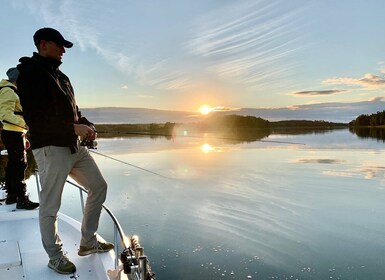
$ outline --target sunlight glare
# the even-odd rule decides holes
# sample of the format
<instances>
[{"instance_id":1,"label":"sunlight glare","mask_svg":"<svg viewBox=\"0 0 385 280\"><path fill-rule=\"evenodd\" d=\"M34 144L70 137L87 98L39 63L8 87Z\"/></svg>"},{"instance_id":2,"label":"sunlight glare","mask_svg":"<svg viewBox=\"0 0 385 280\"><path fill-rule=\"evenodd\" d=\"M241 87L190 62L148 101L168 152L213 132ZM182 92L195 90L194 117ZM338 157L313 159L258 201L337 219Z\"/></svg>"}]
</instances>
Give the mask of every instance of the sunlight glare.
<instances>
[{"instance_id":1,"label":"sunlight glare","mask_svg":"<svg viewBox=\"0 0 385 280\"><path fill-rule=\"evenodd\" d=\"M202 152L207 154L208 153L212 151L213 151L213 147L210 145L206 143L202 145L200 149L201 149Z\"/></svg>"},{"instance_id":2,"label":"sunlight glare","mask_svg":"<svg viewBox=\"0 0 385 280\"><path fill-rule=\"evenodd\" d=\"M201 106L200 106L198 110L201 114L206 115L213 111L213 108L210 106L205 104Z\"/></svg>"}]
</instances>

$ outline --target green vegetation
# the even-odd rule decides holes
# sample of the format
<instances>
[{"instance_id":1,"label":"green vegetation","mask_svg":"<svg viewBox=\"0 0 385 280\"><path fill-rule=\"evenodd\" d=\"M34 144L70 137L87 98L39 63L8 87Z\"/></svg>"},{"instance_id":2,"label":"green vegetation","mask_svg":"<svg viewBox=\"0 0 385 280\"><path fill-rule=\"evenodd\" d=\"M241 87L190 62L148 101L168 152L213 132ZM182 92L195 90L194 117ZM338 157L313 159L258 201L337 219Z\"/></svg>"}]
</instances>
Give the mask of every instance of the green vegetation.
<instances>
[{"instance_id":1,"label":"green vegetation","mask_svg":"<svg viewBox=\"0 0 385 280\"><path fill-rule=\"evenodd\" d=\"M217 115L213 114L213 115L208 117L202 121L200 125L208 129L220 129L224 128L228 129L232 129L236 128L237 129L241 128L256 129L256 128L261 129L267 129L270 125L269 121L263 119L259 117L250 116L230 115Z\"/></svg>"},{"instance_id":2,"label":"green vegetation","mask_svg":"<svg viewBox=\"0 0 385 280\"><path fill-rule=\"evenodd\" d=\"M380 112L378 111L378 112L373 114L367 115L363 114L359 116L354 120L352 120L349 124L349 126L384 126L385 124L385 111Z\"/></svg>"},{"instance_id":3,"label":"green vegetation","mask_svg":"<svg viewBox=\"0 0 385 280\"><path fill-rule=\"evenodd\" d=\"M102 137L116 137L117 135L132 134L148 135L165 136L170 136L173 134L173 130L176 123L173 123L168 122L164 124L158 124L154 123L148 124L96 124L95 126L98 132L98 135Z\"/></svg>"},{"instance_id":4,"label":"green vegetation","mask_svg":"<svg viewBox=\"0 0 385 280\"><path fill-rule=\"evenodd\" d=\"M349 128L350 132L355 134L361 138L373 138L385 142L385 111L379 112L368 115L364 114L359 116L354 120L349 123Z\"/></svg>"},{"instance_id":5,"label":"green vegetation","mask_svg":"<svg viewBox=\"0 0 385 280\"><path fill-rule=\"evenodd\" d=\"M100 124L96 125L99 137L115 137L121 135L148 135L151 137L157 137L164 136L170 138L174 135L184 135L188 132L190 136L206 132L213 132L222 134L222 138L231 139L239 141L255 141L276 133L294 134L313 133L321 133L333 129L342 128L346 128L348 124L340 123L335 123L324 121L294 120L290 120L273 122L257 117L251 116L229 115L210 114L200 122L187 124L177 124L173 123L159 124L154 123L148 124Z\"/></svg>"},{"instance_id":6,"label":"green vegetation","mask_svg":"<svg viewBox=\"0 0 385 280\"><path fill-rule=\"evenodd\" d=\"M256 141L267 137L271 134L296 134L319 133L324 133L333 129L347 128L347 124L343 123L335 123L324 121L292 120L274 122L270 122L261 118L252 116L226 115L216 115L214 114L195 124L184 124L176 125L174 132L177 135L199 135L202 133L215 133L217 137L224 139L229 143L236 143Z\"/></svg>"},{"instance_id":7,"label":"green vegetation","mask_svg":"<svg viewBox=\"0 0 385 280\"><path fill-rule=\"evenodd\" d=\"M284 121L280 121L272 122L270 123L270 127L275 129L280 128L320 128L324 129L339 128L346 128L348 124L342 123L336 123L325 121L320 121L314 120L316 121L304 120L286 120Z\"/></svg>"}]
</instances>

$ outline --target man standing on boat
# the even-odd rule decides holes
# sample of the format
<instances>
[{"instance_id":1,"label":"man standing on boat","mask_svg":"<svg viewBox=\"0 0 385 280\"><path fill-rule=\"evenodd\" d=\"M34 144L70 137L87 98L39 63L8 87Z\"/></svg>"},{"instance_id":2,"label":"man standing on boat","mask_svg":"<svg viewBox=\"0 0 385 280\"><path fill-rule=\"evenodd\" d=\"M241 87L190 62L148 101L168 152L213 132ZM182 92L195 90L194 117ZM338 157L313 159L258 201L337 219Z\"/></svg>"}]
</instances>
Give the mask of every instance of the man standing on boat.
<instances>
[{"instance_id":1,"label":"man standing on boat","mask_svg":"<svg viewBox=\"0 0 385 280\"><path fill-rule=\"evenodd\" d=\"M50 28L42 28L35 32L33 39L38 51L31 57L22 57L17 68L20 73L17 81L21 103L24 111L24 117L30 132L31 147L38 166L41 184L39 217L42 242L50 260L48 266L59 273L66 274L73 273L76 269L75 265L63 254L63 245L58 234L57 221L57 216L61 203L61 198L64 185L68 175L89 191L81 227L82 236L78 255L83 256L95 253L106 252L114 248L113 244L100 242L95 238L103 203L106 199L107 185L98 167L86 148L80 145L80 140L94 140L96 136L96 130L92 123L82 116L76 104L73 88L68 77L59 70L66 48L71 48L73 43L65 39L57 30Z\"/></svg>"},{"instance_id":2,"label":"man standing on boat","mask_svg":"<svg viewBox=\"0 0 385 280\"><path fill-rule=\"evenodd\" d=\"M32 210L39 207L39 203L30 201L27 192L27 186L25 182L25 172L27 168L27 160L26 149L27 141L26 137L27 127L22 115L23 114L22 109L18 95L16 93L17 90L16 83L19 73L17 69L13 67L6 72L9 80L2 80L0 83L0 116L3 126L1 134L1 138L8 154L8 160L6 168L6 189L7 191L6 204L12 204L16 203L16 208L21 209Z\"/></svg>"}]
</instances>

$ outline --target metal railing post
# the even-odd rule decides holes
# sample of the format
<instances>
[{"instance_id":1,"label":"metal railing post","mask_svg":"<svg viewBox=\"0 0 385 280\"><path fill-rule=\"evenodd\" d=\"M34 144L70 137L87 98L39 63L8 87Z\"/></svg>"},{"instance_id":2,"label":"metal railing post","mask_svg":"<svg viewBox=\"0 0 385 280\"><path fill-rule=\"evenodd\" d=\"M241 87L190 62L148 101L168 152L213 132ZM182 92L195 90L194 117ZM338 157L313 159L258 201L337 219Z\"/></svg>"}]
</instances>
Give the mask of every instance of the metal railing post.
<instances>
[{"instance_id":1,"label":"metal railing post","mask_svg":"<svg viewBox=\"0 0 385 280\"><path fill-rule=\"evenodd\" d=\"M35 172L35 176L37 191L38 197L40 201L40 191L41 191L39 178L37 169Z\"/></svg>"},{"instance_id":2,"label":"metal railing post","mask_svg":"<svg viewBox=\"0 0 385 280\"><path fill-rule=\"evenodd\" d=\"M81 204L82 213L84 216L84 200L83 193L82 189L79 189Z\"/></svg>"}]
</instances>

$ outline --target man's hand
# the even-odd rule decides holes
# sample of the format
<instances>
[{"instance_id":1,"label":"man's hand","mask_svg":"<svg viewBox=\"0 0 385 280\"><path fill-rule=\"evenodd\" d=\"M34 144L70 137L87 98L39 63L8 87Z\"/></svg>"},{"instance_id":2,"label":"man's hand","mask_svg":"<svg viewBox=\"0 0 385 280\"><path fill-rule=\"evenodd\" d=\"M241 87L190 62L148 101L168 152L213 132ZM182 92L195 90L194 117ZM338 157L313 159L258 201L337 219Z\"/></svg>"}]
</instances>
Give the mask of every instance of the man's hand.
<instances>
[{"instance_id":1,"label":"man's hand","mask_svg":"<svg viewBox=\"0 0 385 280\"><path fill-rule=\"evenodd\" d=\"M86 125L80 124L74 124L74 130L76 135L80 136L82 140L95 140L97 135L95 130Z\"/></svg>"}]
</instances>

